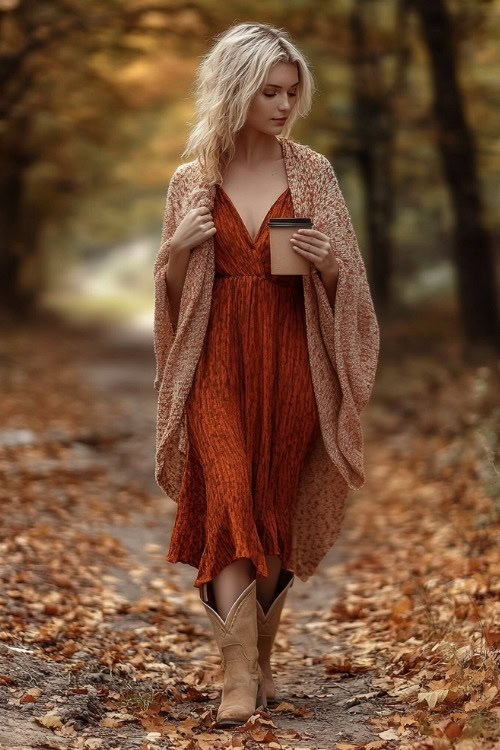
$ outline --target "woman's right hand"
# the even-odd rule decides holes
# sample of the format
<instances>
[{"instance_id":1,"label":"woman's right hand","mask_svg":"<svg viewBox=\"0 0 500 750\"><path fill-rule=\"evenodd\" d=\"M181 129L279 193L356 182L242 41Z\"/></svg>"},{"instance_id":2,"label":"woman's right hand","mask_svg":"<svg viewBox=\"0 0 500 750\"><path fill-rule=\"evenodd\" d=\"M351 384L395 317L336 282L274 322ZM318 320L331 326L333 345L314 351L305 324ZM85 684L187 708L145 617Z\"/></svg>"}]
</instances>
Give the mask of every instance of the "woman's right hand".
<instances>
[{"instance_id":1,"label":"woman's right hand","mask_svg":"<svg viewBox=\"0 0 500 750\"><path fill-rule=\"evenodd\" d=\"M200 206L190 210L178 225L171 239L171 248L176 252L189 252L210 237L217 231L214 224L211 213L209 208L205 206Z\"/></svg>"}]
</instances>

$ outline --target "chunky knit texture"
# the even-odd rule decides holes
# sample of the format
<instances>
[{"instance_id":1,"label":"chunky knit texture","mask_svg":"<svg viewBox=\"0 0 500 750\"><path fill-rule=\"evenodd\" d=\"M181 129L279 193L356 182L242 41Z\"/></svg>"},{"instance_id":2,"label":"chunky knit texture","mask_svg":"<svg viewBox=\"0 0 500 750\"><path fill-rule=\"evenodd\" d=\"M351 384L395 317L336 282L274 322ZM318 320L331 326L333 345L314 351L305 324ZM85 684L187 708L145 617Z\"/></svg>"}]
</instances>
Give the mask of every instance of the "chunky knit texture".
<instances>
[{"instance_id":1,"label":"chunky knit texture","mask_svg":"<svg viewBox=\"0 0 500 750\"><path fill-rule=\"evenodd\" d=\"M310 365L321 429L307 456L302 469L294 513L292 570L305 582L314 572L318 564L339 536L349 489L358 489L364 484L363 439L360 416L369 400L375 378L379 351L379 329L363 261L348 211L332 166L325 156L289 138L279 135L295 216L312 218L313 226L331 239L339 268L334 314L321 279L312 263L310 275L303 276L307 337ZM156 371L154 386L158 391L155 476L158 486L177 503L186 460L187 440L185 404L202 348L209 318L214 278L214 242L212 237L191 250L181 301L177 328L173 328L165 278L171 239L179 223L191 208L203 205L213 210L216 187L204 182L198 164L196 160L178 165L171 179L167 193L160 249L154 264L155 295L154 344Z\"/></svg>"}]
</instances>

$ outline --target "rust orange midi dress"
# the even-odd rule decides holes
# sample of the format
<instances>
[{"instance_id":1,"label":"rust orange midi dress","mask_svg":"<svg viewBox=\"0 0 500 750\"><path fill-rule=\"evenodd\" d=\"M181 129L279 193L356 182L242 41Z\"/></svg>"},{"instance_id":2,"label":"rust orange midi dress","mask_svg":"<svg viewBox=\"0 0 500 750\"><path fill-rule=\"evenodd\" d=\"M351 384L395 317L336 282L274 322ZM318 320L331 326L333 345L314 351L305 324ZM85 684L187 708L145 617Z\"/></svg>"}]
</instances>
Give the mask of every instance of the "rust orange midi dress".
<instances>
[{"instance_id":1,"label":"rust orange midi dress","mask_svg":"<svg viewBox=\"0 0 500 750\"><path fill-rule=\"evenodd\" d=\"M187 563L199 569L193 585L198 587L211 580L225 567L238 558L251 558L258 578L269 575L264 555L280 555L282 568L290 569L293 510L302 464L319 424L307 346L302 275L271 275L268 219L272 217L294 216L290 188L286 189L271 206L253 240L230 198L221 187L217 185L212 217L217 230L214 236L215 274L209 320L203 346L186 403L188 445L185 468L166 561Z\"/></svg>"}]
</instances>

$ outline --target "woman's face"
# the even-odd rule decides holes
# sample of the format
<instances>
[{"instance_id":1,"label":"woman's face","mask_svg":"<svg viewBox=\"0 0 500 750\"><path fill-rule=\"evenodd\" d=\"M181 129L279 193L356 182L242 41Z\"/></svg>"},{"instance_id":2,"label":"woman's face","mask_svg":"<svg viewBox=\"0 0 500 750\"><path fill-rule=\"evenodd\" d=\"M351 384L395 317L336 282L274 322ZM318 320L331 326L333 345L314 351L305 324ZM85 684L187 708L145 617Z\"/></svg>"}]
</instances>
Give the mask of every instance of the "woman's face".
<instances>
[{"instance_id":1,"label":"woman's face","mask_svg":"<svg viewBox=\"0 0 500 750\"><path fill-rule=\"evenodd\" d=\"M279 122L278 118L287 118L295 105L299 82L298 65L294 63L281 62L276 64L271 68L265 83L254 96L250 104L245 125L265 133L272 134L279 133L285 123L283 119Z\"/></svg>"}]
</instances>

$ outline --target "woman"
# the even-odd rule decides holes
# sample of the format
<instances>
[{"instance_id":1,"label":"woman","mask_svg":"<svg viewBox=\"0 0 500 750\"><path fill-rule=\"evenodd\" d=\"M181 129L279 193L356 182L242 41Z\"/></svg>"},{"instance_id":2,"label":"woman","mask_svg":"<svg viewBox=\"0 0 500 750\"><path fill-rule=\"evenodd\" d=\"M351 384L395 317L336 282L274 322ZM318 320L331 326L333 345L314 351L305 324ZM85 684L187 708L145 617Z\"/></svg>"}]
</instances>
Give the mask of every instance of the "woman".
<instances>
[{"instance_id":1,"label":"woman","mask_svg":"<svg viewBox=\"0 0 500 750\"><path fill-rule=\"evenodd\" d=\"M196 153L196 159L178 166L171 179L167 196L160 249L155 262L155 346L158 398L156 481L179 506L166 560L187 563L199 569L195 584L213 628L224 668L223 694L216 718L220 726L243 723L261 705L276 699L269 659L285 598L296 574L306 581L339 535L348 489L358 489L364 482L360 413L368 401L374 380L379 348L379 331L363 263L347 208L331 165L323 155L287 137L295 120L309 112L315 84L306 60L284 31L262 23L239 23L222 32L198 69L196 120L183 154ZM312 229L300 229L293 238L293 250L311 262L309 275L271 275L268 219L292 215L312 218Z\"/></svg>"}]
</instances>

